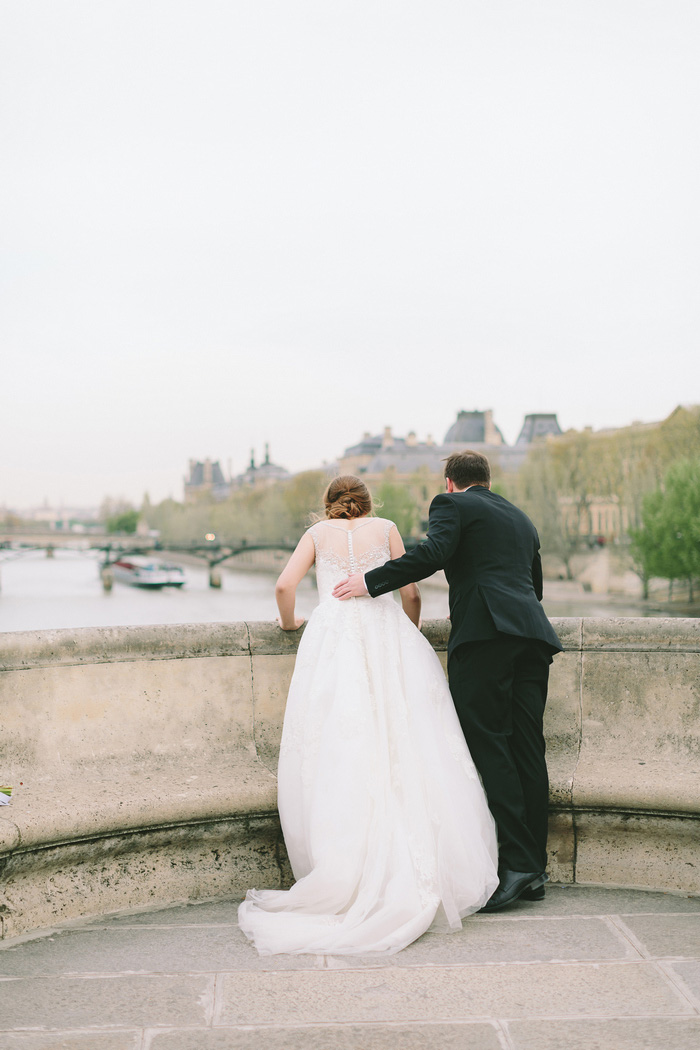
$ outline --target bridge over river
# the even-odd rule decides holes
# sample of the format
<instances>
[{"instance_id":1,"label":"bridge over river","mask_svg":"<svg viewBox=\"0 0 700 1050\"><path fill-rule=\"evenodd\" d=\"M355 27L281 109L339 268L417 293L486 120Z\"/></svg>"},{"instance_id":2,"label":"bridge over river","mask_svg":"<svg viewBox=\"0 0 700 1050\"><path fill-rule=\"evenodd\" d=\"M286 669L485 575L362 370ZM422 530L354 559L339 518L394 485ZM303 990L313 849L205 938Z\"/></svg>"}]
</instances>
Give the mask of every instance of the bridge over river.
<instances>
[{"instance_id":1,"label":"bridge over river","mask_svg":"<svg viewBox=\"0 0 700 1050\"><path fill-rule=\"evenodd\" d=\"M101 575L104 588L110 590L114 580L112 567L117 561L134 556L154 556L159 560L170 554L183 554L203 560L209 566L209 585L215 588L221 587L221 574L217 570L218 566L243 554L264 551L290 553L295 549L298 539L289 539L276 542L261 542L244 538L225 543L218 541L213 535L198 543L163 543L158 538L142 537L117 537L105 534L15 533L0 533L0 561L43 550L50 559L58 548L88 554L96 552L101 555Z\"/></svg>"}]
</instances>

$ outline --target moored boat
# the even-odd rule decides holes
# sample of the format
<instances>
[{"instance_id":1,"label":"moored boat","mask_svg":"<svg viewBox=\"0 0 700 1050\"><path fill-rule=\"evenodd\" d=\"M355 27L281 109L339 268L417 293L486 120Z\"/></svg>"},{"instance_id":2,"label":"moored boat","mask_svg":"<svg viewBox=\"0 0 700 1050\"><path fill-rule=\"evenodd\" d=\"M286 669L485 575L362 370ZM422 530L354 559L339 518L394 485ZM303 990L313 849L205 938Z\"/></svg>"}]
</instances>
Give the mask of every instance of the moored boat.
<instances>
[{"instance_id":1,"label":"moored boat","mask_svg":"<svg viewBox=\"0 0 700 1050\"><path fill-rule=\"evenodd\" d=\"M131 555L119 559L112 564L114 579L123 582L136 586L156 589L164 587L181 587L185 582L184 571L180 566L154 561L143 556Z\"/></svg>"}]
</instances>

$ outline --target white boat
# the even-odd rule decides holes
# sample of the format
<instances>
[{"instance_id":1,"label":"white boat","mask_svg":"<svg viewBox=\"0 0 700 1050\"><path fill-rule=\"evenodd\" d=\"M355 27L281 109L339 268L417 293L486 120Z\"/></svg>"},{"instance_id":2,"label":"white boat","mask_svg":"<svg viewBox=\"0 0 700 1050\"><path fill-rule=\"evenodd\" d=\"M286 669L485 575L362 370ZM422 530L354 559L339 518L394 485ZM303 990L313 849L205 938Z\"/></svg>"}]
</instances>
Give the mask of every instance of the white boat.
<instances>
[{"instance_id":1,"label":"white boat","mask_svg":"<svg viewBox=\"0 0 700 1050\"><path fill-rule=\"evenodd\" d=\"M180 566L154 561L144 556L134 555L128 555L112 563L112 568L115 580L146 588L181 587L185 582L184 571Z\"/></svg>"}]
</instances>

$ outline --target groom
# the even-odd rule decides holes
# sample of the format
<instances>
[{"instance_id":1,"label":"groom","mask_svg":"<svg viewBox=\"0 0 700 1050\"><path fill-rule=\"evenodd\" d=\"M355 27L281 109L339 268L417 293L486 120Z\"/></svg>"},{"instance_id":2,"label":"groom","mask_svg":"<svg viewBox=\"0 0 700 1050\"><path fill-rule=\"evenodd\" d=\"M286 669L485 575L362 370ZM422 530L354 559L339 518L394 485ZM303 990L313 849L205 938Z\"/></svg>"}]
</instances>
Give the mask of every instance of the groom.
<instances>
[{"instance_id":1,"label":"groom","mask_svg":"<svg viewBox=\"0 0 700 1050\"><path fill-rule=\"evenodd\" d=\"M497 911L521 897L535 901L544 897L547 834L548 788L543 721L551 656L563 649L542 608L542 572L537 531L527 515L491 490L489 461L480 453L468 450L450 455L445 466L446 492L435 497L430 507L428 538L403 556L365 574L354 574L335 586L334 596L342 600L369 594L373 598L429 576L443 568L449 584L451 631L448 647L448 676L455 707L497 825L499 845L499 886L482 911Z\"/></svg>"}]
</instances>

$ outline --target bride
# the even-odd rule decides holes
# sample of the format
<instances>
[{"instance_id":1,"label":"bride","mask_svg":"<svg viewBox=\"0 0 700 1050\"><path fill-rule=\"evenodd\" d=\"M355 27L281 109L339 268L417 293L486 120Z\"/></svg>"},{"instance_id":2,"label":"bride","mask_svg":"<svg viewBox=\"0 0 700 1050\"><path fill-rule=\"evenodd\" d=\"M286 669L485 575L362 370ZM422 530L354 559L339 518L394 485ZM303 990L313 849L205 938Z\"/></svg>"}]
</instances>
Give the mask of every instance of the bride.
<instances>
[{"instance_id":1,"label":"bride","mask_svg":"<svg viewBox=\"0 0 700 1050\"><path fill-rule=\"evenodd\" d=\"M307 530L278 580L276 595L283 630L297 631L304 622L294 614L296 587L315 562L320 603L312 613L300 643L286 708L278 772L278 804L285 841L296 882L289 891L250 890L238 911L240 927L262 955L307 953L343 955L398 952L434 925L460 928L461 918L482 908L498 885L496 832L481 783L471 759L439 659L419 630L420 596L415 583L400 590L403 611L391 596L337 601L331 593L337 581L356 571L365 572L405 553L403 543L393 521L369 516L373 505L366 485L353 475L334 478L324 495L326 517Z\"/></svg>"}]
</instances>

